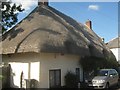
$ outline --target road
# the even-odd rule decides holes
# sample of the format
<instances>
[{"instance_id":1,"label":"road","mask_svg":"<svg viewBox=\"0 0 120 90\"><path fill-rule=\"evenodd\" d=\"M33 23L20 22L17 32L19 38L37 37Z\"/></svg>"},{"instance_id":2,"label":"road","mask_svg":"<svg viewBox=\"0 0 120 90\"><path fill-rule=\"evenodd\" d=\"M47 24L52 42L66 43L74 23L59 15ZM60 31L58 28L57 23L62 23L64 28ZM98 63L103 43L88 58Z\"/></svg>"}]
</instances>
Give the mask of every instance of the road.
<instances>
[{"instance_id":1,"label":"road","mask_svg":"<svg viewBox=\"0 0 120 90\"><path fill-rule=\"evenodd\" d=\"M119 85L114 89L116 90L120 90L120 79L119 81Z\"/></svg>"},{"instance_id":2,"label":"road","mask_svg":"<svg viewBox=\"0 0 120 90\"><path fill-rule=\"evenodd\" d=\"M108 89L111 90L120 90L120 86L118 87L119 86L115 86ZM97 90L99 89L95 89L93 90ZM92 90L94 89L89 89Z\"/></svg>"},{"instance_id":3,"label":"road","mask_svg":"<svg viewBox=\"0 0 120 90\"><path fill-rule=\"evenodd\" d=\"M110 89L112 90L120 90L120 86L115 86Z\"/></svg>"},{"instance_id":4,"label":"road","mask_svg":"<svg viewBox=\"0 0 120 90\"><path fill-rule=\"evenodd\" d=\"M112 90L120 90L120 87L114 87L112 88L110 89Z\"/></svg>"},{"instance_id":5,"label":"road","mask_svg":"<svg viewBox=\"0 0 120 90\"><path fill-rule=\"evenodd\" d=\"M109 88L109 90L120 90L120 85L119 86L113 86L113 87ZM93 90L93 89L89 89L89 90ZM98 90L98 89L94 89L94 90ZM88 90L88 89L87 90Z\"/></svg>"}]
</instances>

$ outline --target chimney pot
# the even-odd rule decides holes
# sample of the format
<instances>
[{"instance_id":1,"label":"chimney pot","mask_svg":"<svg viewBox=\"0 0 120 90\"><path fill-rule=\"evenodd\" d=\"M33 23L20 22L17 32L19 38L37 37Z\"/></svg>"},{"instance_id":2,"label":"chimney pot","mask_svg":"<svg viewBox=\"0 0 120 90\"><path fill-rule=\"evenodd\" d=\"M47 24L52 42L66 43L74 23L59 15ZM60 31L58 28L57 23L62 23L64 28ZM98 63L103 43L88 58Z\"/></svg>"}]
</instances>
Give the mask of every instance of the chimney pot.
<instances>
[{"instance_id":1,"label":"chimney pot","mask_svg":"<svg viewBox=\"0 0 120 90\"><path fill-rule=\"evenodd\" d=\"M88 28L92 30L92 21L91 21L88 19L85 24L86 24Z\"/></svg>"},{"instance_id":2,"label":"chimney pot","mask_svg":"<svg viewBox=\"0 0 120 90\"><path fill-rule=\"evenodd\" d=\"M38 0L38 5L44 5L48 6L48 0Z\"/></svg>"}]
</instances>

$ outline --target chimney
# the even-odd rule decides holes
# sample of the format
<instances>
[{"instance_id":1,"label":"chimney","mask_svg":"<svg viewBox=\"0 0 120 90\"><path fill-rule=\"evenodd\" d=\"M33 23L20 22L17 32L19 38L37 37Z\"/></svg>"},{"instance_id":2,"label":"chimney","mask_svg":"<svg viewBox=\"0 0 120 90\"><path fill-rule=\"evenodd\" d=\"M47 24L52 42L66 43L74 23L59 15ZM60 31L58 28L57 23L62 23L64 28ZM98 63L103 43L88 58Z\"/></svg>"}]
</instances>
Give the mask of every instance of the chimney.
<instances>
[{"instance_id":1,"label":"chimney","mask_svg":"<svg viewBox=\"0 0 120 90\"><path fill-rule=\"evenodd\" d=\"M38 6L41 5L49 6L48 5L48 0L38 0Z\"/></svg>"},{"instance_id":2,"label":"chimney","mask_svg":"<svg viewBox=\"0 0 120 90\"><path fill-rule=\"evenodd\" d=\"M92 21L91 21L88 19L85 24L86 24L88 28L92 30Z\"/></svg>"}]
</instances>

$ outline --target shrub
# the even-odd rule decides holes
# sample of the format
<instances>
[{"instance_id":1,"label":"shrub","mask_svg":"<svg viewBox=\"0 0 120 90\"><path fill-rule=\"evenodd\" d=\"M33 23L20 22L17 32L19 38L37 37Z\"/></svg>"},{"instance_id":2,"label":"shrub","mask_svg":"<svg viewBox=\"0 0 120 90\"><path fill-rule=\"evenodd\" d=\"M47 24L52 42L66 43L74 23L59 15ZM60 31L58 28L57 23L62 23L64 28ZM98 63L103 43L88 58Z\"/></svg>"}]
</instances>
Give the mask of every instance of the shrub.
<instances>
[{"instance_id":1,"label":"shrub","mask_svg":"<svg viewBox=\"0 0 120 90\"><path fill-rule=\"evenodd\" d=\"M66 76L65 77L65 86L68 88L77 88L77 82L78 84L77 79L77 78L75 74L71 72L67 72Z\"/></svg>"}]
</instances>

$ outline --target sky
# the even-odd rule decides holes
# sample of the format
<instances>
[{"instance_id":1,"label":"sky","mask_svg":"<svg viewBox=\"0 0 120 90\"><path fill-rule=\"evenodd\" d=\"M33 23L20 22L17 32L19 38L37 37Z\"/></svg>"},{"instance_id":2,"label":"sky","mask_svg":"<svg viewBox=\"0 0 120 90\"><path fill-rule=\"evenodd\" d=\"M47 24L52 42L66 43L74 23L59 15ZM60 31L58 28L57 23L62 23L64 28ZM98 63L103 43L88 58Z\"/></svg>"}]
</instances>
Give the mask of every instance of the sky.
<instances>
[{"instance_id":1,"label":"sky","mask_svg":"<svg viewBox=\"0 0 120 90\"><path fill-rule=\"evenodd\" d=\"M85 24L85 23L88 19L92 21L92 28L95 33L99 36L105 39L105 42L108 42L113 39L117 37L118 35L118 2L86 2L88 1L84 2L69 2L70 0L67 2L49 2L49 5L63 13L67 15L68 16L72 17L74 19L78 22ZM19 21L21 20L31 12L37 5L37 0L11 0L14 2L20 4L22 4L22 6L25 10L24 12L19 14Z\"/></svg>"}]
</instances>

